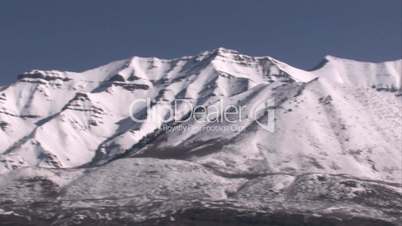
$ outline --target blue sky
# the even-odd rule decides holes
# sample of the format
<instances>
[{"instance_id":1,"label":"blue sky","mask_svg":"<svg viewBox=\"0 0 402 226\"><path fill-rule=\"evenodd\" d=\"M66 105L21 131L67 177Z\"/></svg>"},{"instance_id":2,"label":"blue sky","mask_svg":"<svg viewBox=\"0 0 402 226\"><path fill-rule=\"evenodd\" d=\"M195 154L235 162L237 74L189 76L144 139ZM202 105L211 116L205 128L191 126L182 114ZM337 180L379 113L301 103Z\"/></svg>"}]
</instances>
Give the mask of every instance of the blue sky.
<instances>
[{"instance_id":1,"label":"blue sky","mask_svg":"<svg viewBox=\"0 0 402 226\"><path fill-rule=\"evenodd\" d=\"M125 58L136 55L169 58L187 55L193 55L203 50L212 49L220 46L237 50L250 55L270 55L297 67L308 69L313 67L327 54L362 60L379 61L401 58L402 52L402 0L338 0L334 1L324 0L204 0L200 1L178 0L148 0L140 1L119 0L107 1L103 0L67 1L42 0L34 1L12 0L0 2L0 84L8 83L15 80L17 74L34 68L79 71L102 65L111 61Z\"/></svg>"}]
</instances>

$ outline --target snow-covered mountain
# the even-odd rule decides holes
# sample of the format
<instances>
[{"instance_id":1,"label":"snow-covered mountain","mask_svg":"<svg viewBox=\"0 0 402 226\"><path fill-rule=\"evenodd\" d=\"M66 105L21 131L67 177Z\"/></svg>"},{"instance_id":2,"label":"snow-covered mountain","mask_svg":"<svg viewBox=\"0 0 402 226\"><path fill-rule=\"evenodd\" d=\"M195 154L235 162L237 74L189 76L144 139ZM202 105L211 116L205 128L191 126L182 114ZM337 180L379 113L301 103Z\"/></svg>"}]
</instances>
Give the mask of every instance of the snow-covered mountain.
<instances>
[{"instance_id":1,"label":"snow-covered mountain","mask_svg":"<svg viewBox=\"0 0 402 226\"><path fill-rule=\"evenodd\" d=\"M115 192L117 197L130 196L133 184L141 183L140 190L145 192L149 187L160 187L146 195L158 196L165 191L171 195L180 193L217 200L229 199L232 193L239 199L246 200L242 188L250 189L257 194L263 192L258 186L270 177L272 189L300 189L311 195L304 184L325 183L329 190L344 177L354 178L365 186L349 188L361 191L378 186L364 183L383 183L400 197L402 178L402 60L377 63L362 62L329 56L313 71L303 71L271 57L251 57L232 50L220 48L193 56L169 59L133 57L83 72L70 72L34 70L20 75L15 83L0 88L0 158L0 191L6 199L17 194L9 189L17 189L21 200L27 200L33 191L19 190L17 185L30 178L42 185L47 183L54 184L59 199L103 198ZM139 175L158 175L162 181L139 179ZM330 179L311 182L310 174ZM199 120L193 117L195 113L212 120ZM254 185L248 183L256 178L266 178ZM98 181L102 182L89 191L85 189ZM230 114L233 120L218 120ZM138 100L149 100L149 103L135 104ZM134 174L138 174L131 182L126 179ZM297 198L296 192L284 196ZM136 121L132 117L142 118ZM177 190L183 185L183 191Z\"/></svg>"},{"instance_id":2,"label":"snow-covered mountain","mask_svg":"<svg viewBox=\"0 0 402 226\"><path fill-rule=\"evenodd\" d=\"M369 178L394 181L400 179L401 169L402 118L401 83L401 61L378 63L365 63L328 56L321 67L313 71L305 71L297 69L270 57L252 57L230 50L220 48L212 51L207 51L195 56L169 60L137 57L112 63L80 73L36 70L20 75L15 83L3 88L0 94L0 130L2 171L25 166L35 166L65 168L106 162L122 154L151 156L158 158L185 158L229 173L288 172L318 172L345 173ZM225 105L234 105L249 109L265 100L270 98L275 100L275 132L265 131L248 112L242 114L243 119L235 123L221 122L206 122L202 124L194 120L183 123L174 123L192 110L188 104L179 105L171 121L176 126L185 124L187 129L166 131L160 131L169 113L166 109L174 108L175 100L185 100L207 108L221 102ZM142 122L134 122L130 117L129 109L130 103L141 98L151 100L153 106L135 105L131 112L147 114ZM201 128L226 126L237 126L235 131L222 130L210 131Z\"/></svg>"}]
</instances>

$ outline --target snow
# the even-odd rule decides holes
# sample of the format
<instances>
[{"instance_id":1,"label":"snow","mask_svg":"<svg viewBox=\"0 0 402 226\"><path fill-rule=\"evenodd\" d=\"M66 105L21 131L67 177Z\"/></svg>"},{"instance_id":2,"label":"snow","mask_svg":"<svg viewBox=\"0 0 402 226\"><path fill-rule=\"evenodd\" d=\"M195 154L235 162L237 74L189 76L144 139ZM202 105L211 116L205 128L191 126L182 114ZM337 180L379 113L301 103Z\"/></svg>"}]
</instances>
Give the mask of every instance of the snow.
<instances>
[{"instance_id":1,"label":"snow","mask_svg":"<svg viewBox=\"0 0 402 226\"><path fill-rule=\"evenodd\" d=\"M322 67L312 71L301 70L271 57L254 57L245 55L233 50L219 48L198 54L174 59L166 59L135 57L110 63L100 67L81 72L42 71L36 70L22 74L17 82L0 89L0 169L0 173L28 166L37 166L53 168L68 168L91 164L95 165L107 162L123 154L133 156L142 155L161 158L183 159L211 167L221 173L236 174L325 172L323 173L347 174L369 179L400 182L402 130L402 101L398 94L401 90L401 60L378 63L361 62L329 56ZM161 129L168 114L167 108L173 108L175 99L181 99L210 108L216 107L221 99L223 104L217 113L222 115L225 107L235 104L244 106L244 119L236 124L236 130L204 130L211 127L222 128L234 125L227 122L200 123L193 121L178 124L194 129L172 132ZM269 99L275 100L276 131L272 133L259 126L252 116L252 109ZM144 122L132 122L128 108L133 101L147 98L152 99L152 106ZM192 110L189 106L181 105L173 120L181 119ZM140 104L132 110L139 114L146 111L145 106Z\"/></svg>"}]
</instances>

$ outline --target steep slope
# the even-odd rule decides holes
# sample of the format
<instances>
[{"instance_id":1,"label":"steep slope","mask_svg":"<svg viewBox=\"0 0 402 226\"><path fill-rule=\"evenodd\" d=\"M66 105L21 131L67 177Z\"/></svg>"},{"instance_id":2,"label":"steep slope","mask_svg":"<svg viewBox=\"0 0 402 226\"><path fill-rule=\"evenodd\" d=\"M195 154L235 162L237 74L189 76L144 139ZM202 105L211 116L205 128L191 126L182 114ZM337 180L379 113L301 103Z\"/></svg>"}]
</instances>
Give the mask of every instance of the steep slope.
<instances>
[{"instance_id":1,"label":"steep slope","mask_svg":"<svg viewBox=\"0 0 402 226\"><path fill-rule=\"evenodd\" d=\"M199 225L240 226L253 225L366 226L402 226L402 86L402 60L379 63L368 63L328 56L318 69L311 71L300 70L270 57L251 57L232 50L219 48L196 55L168 60L164 59L133 57L79 73L35 70L21 75L16 83L0 88L0 225L170 225L178 226Z\"/></svg>"},{"instance_id":2,"label":"steep slope","mask_svg":"<svg viewBox=\"0 0 402 226\"><path fill-rule=\"evenodd\" d=\"M205 52L193 57L186 57L170 60L163 60L155 58L141 58L137 57L124 61L120 61L95 69L80 73L64 75L54 75L50 72L42 72L42 76L24 76L15 84L16 88L8 88L2 94L8 96L11 91L19 92L19 97L9 97L10 101L3 104L4 108L11 112L15 104L23 100L26 106L33 105L32 109L28 106L26 114L34 115L32 120L27 120L23 117L18 117L18 123L28 123L26 131L13 133L11 128L0 131L8 142L3 149L3 161L6 168L13 168L26 165L36 165L48 167L73 167L88 163L95 157L95 161L106 161L125 151L149 134L160 128L168 115L167 109L174 109L177 98L195 104L214 102L221 97L227 97L242 93L257 86L282 82L286 83L298 80L280 69L269 57L255 58L243 55L234 51L221 48ZM36 89L53 92L52 88L36 85L44 79L48 79L51 85L53 81L70 82L50 94L51 103L37 93ZM152 105L149 110L144 104L130 108L134 114L144 114L145 120L139 123L134 122L130 119L129 104L138 99L148 99ZM24 79L36 79L31 98L20 97L22 92L28 92ZM191 109L186 104L177 109L173 120L183 118ZM15 108L17 112L24 112L19 104ZM3 123L14 124L8 119L3 119ZM66 94L59 97L59 91ZM36 108L40 108L40 114Z\"/></svg>"},{"instance_id":3,"label":"steep slope","mask_svg":"<svg viewBox=\"0 0 402 226\"><path fill-rule=\"evenodd\" d=\"M7 131L4 127L0 133L0 137L5 141L0 144L0 153L9 149L20 140L31 133L36 127L41 125L50 120L54 115L58 114L69 101L79 92L90 92L94 90L104 82L102 81L109 76L114 75L118 69L124 66L125 61L118 61L88 72L80 73L53 71L47 71L35 70L25 73L19 76L17 82L3 88L0 92L0 120L5 125L9 125ZM16 128L22 128L17 130Z\"/></svg>"},{"instance_id":4,"label":"steep slope","mask_svg":"<svg viewBox=\"0 0 402 226\"><path fill-rule=\"evenodd\" d=\"M80 73L49 71L34 71L21 75L16 83L7 87L0 92L1 142L0 172L24 166L35 166L63 168L102 164L123 156L147 156L157 158L187 159L209 167L220 173L250 175L281 172L290 173L321 172L349 174L379 180L400 181L401 165L401 95L401 61L378 63L365 63L328 56L322 67L313 71L302 71L270 57L251 57L232 50L220 48L191 57L184 57L170 60L134 57L127 60L113 62L107 65ZM145 100L139 104L129 106L137 100ZM210 117L207 121L195 117ZM132 116L142 119L133 122Z\"/></svg>"},{"instance_id":5,"label":"steep slope","mask_svg":"<svg viewBox=\"0 0 402 226\"><path fill-rule=\"evenodd\" d=\"M63 72L53 71L40 71L36 70L20 75L16 83L5 87L0 93L1 98L0 103L0 122L2 125L0 132L0 137L2 141L0 144L0 152L4 154L1 157L5 167L9 169L25 165L33 165L45 156L54 156L54 153L43 151L42 145L48 146L58 142L52 140L45 136L44 140L36 140L35 137L38 132L43 131L42 126L50 122L59 120L61 113L69 102L79 93L91 92L103 84L103 77L109 77L115 74L118 69L124 66L125 61L115 62L95 70L82 73ZM75 132L71 130L64 131L59 128L54 128L50 130L45 128L46 133L54 135L58 133L63 135ZM56 163L60 160L53 159ZM59 141L63 139L62 136Z\"/></svg>"},{"instance_id":6,"label":"steep slope","mask_svg":"<svg viewBox=\"0 0 402 226\"><path fill-rule=\"evenodd\" d=\"M327 62L322 68L311 72L304 72L298 76L308 73L315 75L317 79L303 86L292 86L288 84L279 88L268 84L267 89L274 88L277 92L266 92L262 89L257 91L261 96L254 95L254 101L260 104L268 98L282 104L274 108L275 132L270 131L255 120L241 120L244 125L236 124L240 131L226 133L206 130L193 134L186 130L179 132L173 128L174 133L158 133L149 141L150 145L135 145L132 150L132 156L140 156L187 159L198 162L226 174L260 174L266 172L285 172L289 173L318 172L340 173L375 179L401 182L402 158L401 150L402 140L402 100L399 93L401 89L400 83L401 79L400 66L402 61L379 63L367 63L328 57ZM239 98L247 103L253 103L253 99ZM220 123L216 127L222 128L228 124ZM245 109L253 109L252 105L246 105ZM233 102L240 101L233 96ZM247 92L253 92L252 88Z\"/></svg>"}]
</instances>

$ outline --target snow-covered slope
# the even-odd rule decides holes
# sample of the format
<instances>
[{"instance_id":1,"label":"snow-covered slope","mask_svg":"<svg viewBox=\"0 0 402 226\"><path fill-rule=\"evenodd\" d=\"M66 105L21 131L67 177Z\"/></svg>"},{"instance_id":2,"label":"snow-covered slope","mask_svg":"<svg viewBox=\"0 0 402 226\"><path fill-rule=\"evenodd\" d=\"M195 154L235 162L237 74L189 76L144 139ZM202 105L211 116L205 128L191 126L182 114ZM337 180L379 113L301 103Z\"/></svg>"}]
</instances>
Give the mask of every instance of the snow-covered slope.
<instances>
[{"instance_id":1,"label":"snow-covered slope","mask_svg":"<svg viewBox=\"0 0 402 226\"><path fill-rule=\"evenodd\" d=\"M319 67L311 71L300 70L270 57L251 57L232 50L219 48L196 55L168 60L164 59L133 57L79 73L71 72L33 70L19 76L17 82L0 88L0 225L201 225L274 225L283 226L307 224L312 226L331 225L402 226L402 86L402 60L379 63L368 63L328 56Z\"/></svg>"},{"instance_id":2,"label":"snow-covered slope","mask_svg":"<svg viewBox=\"0 0 402 226\"><path fill-rule=\"evenodd\" d=\"M181 159L195 162L213 169L220 173L250 175L272 172L298 173L313 172L342 173L379 180L400 181L402 132L401 60L382 63L365 63L328 56L323 66L313 71L300 70L270 57L251 57L232 50L219 48L192 56L168 60L164 59L134 57L80 73L36 70L20 75L17 82L3 88L0 93L0 173L25 166L33 166L65 168L103 164L117 158L132 156ZM236 122L218 121L202 122L191 120L179 122L192 112L195 105L216 110L215 119L222 117L230 105L241 106L244 111ZM275 130L267 129L264 125L268 110L274 112ZM140 99L150 99L150 107L143 104L130 107L130 103ZM130 117L130 110L134 115L143 117L143 122L135 122ZM177 107L173 118L168 110ZM188 104L176 104L176 100L185 100ZM273 102L272 106L264 106L267 100ZM253 109L259 109L259 114L255 115Z\"/></svg>"},{"instance_id":3,"label":"snow-covered slope","mask_svg":"<svg viewBox=\"0 0 402 226\"><path fill-rule=\"evenodd\" d=\"M202 130L192 134L187 131L168 133L158 133L145 145L137 145L131 150L132 156L146 156L168 158L182 158L198 162L226 174L259 174L263 172L285 172L289 173L318 172L353 175L366 178L401 182L402 158L402 99L400 95L401 89L401 60L392 62L378 63L366 63L331 57L327 57L326 63L320 68L310 72L289 69L286 71L300 77L319 78L304 84L287 84L278 88L273 84L266 85L261 89L250 89L240 95L229 97L237 104L241 99L249 110L254 102L259 103L264 99L273 98L280 103L285 99L283 103L275 108L275 132L268 131L254 120L244 120L240 130L235 132L228 132ZM274 88L276 92L269 92ZM223 127L222 123L217 127Z\"/></svg>"}]
</instances>

